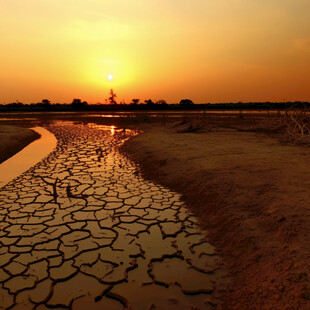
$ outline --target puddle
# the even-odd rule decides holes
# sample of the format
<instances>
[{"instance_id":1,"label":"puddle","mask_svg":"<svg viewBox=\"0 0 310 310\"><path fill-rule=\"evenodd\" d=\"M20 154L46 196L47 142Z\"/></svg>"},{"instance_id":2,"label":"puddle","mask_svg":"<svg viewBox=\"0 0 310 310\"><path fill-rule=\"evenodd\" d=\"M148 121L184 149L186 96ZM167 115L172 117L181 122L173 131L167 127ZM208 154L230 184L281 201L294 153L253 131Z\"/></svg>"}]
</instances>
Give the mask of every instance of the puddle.
<instances>
[{"instance_id":1,"label":"puddle","mask_svg":"<svg viewBox=\"0 0 310 310\"><path fill-rule=\"evenodd\" d=\"M225 273L217 268L218 255L197 225L194 216L188 212L178 194L142 178L134 165L117 150L123 141L135 133L115 128L56 122L48 127L58 139L57 150L31 169L0 190L0 212L2 219L0 226L0 284L0 304L6 309L15 306L40 309L53 308L78 309L149 309L210 309L218 303L213 289L219 283L225 282Z\"/></svg>"},{"instance_id":2,"label":"puddle","mask_svg":"<svg viewBox=\"0 0 310 310\"><path fill-rule=\"evenodd\" d=\"M37 163L42 159L48 155L56 147L57 141L54 135L43 127L35 127L30 129L32 129L41 135L41 138L31 143L19 152L2 163L0 165L0 188L30 168Z\"/></svg>"}]
</instances>

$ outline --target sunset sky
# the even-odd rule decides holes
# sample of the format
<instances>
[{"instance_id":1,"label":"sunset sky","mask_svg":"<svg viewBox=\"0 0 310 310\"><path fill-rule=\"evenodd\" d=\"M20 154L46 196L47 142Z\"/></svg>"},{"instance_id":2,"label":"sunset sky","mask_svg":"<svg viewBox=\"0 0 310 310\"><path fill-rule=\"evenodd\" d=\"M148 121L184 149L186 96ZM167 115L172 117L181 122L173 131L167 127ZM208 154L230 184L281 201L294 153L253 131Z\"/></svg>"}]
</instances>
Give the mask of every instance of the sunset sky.
<instances>
[{"instance_id":1,"label":"sunset sky","mask_svg":"<svg viewBox=\"0 0 310 310\"><path fill-rule=\"evenodd\" d=\"M108 96L109 89L113 87L119 99L129 101L133 98L160 100L165 99L168 103L178 102L183 98L191 98L195 103L214 102L310 100L310 0L304 0L86 0L0 0L0 104L18 100L25 103L36 102L46 98L54 102L71 102L73 98L80 98L91 103L103 102ZM114 76L109 81L108 75Z\"/></svg>"}]
</instances>

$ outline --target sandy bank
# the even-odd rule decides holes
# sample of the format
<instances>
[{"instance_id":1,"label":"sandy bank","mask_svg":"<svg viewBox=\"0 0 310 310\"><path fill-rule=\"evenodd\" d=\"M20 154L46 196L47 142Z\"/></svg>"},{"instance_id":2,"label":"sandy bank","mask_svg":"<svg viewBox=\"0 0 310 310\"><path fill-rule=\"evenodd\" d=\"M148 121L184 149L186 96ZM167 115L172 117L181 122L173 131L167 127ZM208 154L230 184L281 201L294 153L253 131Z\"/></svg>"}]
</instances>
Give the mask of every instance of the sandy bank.
<instances>
[{"instance_id":1,"label":"sandy bank","mask_svg":"<svg viewBox=\"0 0 310 310\"><path fill-rule=\"evenodd\" d=\"M223 257L231 273L233 284L224 295L221 307L225 309L310 309L310 303L310 241L309 237L310 225L310 167L309 162L310 148L283 144L262 134L227 130L205 133L177 133L176 128L154 127L126 142L123 149L131 158L139 163L146 177L150 178L183 194L185 200L201 220L201 225L209 231L211 240Z\"/></svg>"},{"instance_id":2,"label":"sandy bank","mask_svg":"<svg viewBox=\"0 0 310 310\"><path fill-rule=\"evenodd\" d=\"M11 157L33 141L39 138L41 136L33 130L27 128L11 126L4 125L0 125L0 163Z\"/></svg>"}]
</instances>

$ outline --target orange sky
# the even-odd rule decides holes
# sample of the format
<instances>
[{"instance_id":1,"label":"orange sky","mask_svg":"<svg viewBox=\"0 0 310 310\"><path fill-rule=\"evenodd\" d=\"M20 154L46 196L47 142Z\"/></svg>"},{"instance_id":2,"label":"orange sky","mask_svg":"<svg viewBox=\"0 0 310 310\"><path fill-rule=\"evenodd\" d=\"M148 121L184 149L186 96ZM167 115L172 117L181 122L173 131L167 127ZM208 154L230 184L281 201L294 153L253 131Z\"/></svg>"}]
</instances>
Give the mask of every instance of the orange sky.
<instances>
[{"instance_id":1,"label":"orange sky","mask_svg":"<svg viewBox=\"0 0 310 310\"><path fill-rule=\"evenodd\" d=\"M111 87L116 91L119 100L125 99L128 103L132 98L149 99L165 99L168 103L177 102L183 98L191 98L195 103L205 102L310 100L310 0L117 0L0 0L0 36L1 40L0 59L0 103L18 101L26 103L40 101L46 97L53 102L71 102L73 98L80 98L91 103L104 102ZM109 81L107 75L113 74L113 79Z\"/></svg>"}]
</instances>

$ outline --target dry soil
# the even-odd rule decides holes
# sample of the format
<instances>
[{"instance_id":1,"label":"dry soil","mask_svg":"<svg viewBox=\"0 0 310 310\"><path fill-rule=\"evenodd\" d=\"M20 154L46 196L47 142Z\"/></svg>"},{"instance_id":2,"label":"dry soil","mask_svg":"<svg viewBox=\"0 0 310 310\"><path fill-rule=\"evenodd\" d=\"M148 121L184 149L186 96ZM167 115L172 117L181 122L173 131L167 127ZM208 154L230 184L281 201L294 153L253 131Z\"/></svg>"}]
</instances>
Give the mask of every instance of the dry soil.
<instances>
[{"instance_id":1,"label":"dry soil","mask_svg":"<svg viewBox=\"0 0 310 310\"><path fill-rule=\"evenodd\" d=\"M200 224L209 231L211 240L223 257L232 277L232 283L223 294L220 309L310 309L310 287L309 283L310 267L310 191L310 167L309 162L310 148L282 143L261 133L247 132L240 132L229 129L205 133L180 133L178 128L153 127L126 142L123 149L132 159L140 163L143 173L149 178L182 193L186 202L200 219Z\"/></svg>"}]
</instances>

